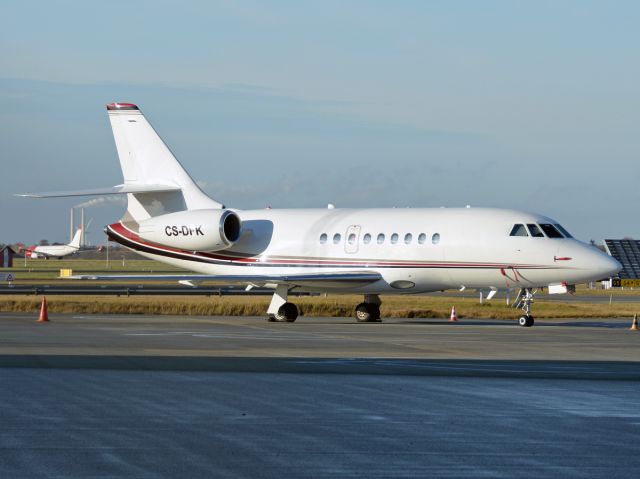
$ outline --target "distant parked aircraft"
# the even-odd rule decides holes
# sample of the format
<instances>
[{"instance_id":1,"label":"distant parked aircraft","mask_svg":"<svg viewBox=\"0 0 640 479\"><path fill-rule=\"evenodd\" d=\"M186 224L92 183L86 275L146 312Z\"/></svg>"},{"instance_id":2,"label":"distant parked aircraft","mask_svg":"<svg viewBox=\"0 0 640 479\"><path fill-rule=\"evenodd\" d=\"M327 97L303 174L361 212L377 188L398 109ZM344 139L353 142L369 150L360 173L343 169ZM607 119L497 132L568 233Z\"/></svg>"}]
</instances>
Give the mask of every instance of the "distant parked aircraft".
<instances>
[{"instance_id":1,"label":"distant parked aircraft","mask_svg":"<svg viewBox=\"0 0 640 479\"><path fill-rule=\"evenodd\" d=\"M50 257L57 257L58 259L79 252L82 229L78 228L72 240L69 244L63 245L31 246L25 249L25 254L27 258L35 259L39 257L43 257L46 259Z\"/></svg>"}]
</instances>

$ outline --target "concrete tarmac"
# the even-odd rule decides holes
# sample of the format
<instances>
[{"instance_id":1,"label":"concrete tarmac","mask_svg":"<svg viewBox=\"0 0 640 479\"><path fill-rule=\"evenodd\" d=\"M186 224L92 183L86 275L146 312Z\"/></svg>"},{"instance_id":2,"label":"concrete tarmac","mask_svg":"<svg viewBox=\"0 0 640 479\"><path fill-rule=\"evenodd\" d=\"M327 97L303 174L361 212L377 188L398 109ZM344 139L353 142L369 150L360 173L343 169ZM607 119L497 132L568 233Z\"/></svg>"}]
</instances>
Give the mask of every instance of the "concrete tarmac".
<instances>
[{"instance_id":1,"label":"concrete tarmac","mask_svg":"<svg viewBox=\"0 0 640 479\"><path fill-rule=\"evenodd\" d=\"M0 477L133 477L146 478L173 477L633 477L640 468L640 332L629 331L630 320L540 320L530 329L504 321L387 320L380 324L357 324L350 318L301 318L294 324L269 323L259 318L234 318L166 316L52 315L50 324L35 324L35 315L1 313L0 318Z\"/></svg>"},{"instance_id":2,"label":"concrete tarmac","mask_svg":"<svg viewBox=\"0 0 640 479\"><path fill-rule=\"evenodd\" d=\"M37 324L35 314L0 313L0 357L8 355L84 355L88 356L247 357L277 358L288 357L323 358L374 358L507 360L640 361L639 335L629 331L631 319L538 320L532 328L520 328L514 321L461 320L455 323L444 320L386 319L381 323L357 323L353 318L323 318L301 317L294 323L270 323L261 318L124 315L50 315L51 323Z\"/></svg>"}]
</instances>

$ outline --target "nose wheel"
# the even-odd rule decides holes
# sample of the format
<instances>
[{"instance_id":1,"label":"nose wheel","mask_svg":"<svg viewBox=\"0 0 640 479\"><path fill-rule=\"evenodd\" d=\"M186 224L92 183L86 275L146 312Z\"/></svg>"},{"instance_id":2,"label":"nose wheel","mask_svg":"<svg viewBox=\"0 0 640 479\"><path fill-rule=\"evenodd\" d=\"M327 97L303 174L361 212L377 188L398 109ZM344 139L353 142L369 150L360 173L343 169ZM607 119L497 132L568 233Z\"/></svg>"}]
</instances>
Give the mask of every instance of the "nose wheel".
<instances>
[{"instance_id":1,"label":"nose wheel","mask_svg":"<svg viewBox=\"0 0 640 479\"><path fill-rule=\"evenodd\" d=\"M534 320L533 316L529 315L522 315L518 320L518 324L523 327L530 327L534 324Z\"/></svg>"},{"instance_id":2,"label":"nose wheel","mask_svg":"<svg viewBox=\"0 0 640 479\"><path fill-rule=\"evenodd\" d=\"M534 322L534 318L531 314L531 309L533 301L534 296L536 292L529 288L521 289L515 302L514 301L513 307L517 307L521 308L524 314L518 318L518 322L519 326L524 327L529 327L533 326Z\"/></svg>"}]
</instances>

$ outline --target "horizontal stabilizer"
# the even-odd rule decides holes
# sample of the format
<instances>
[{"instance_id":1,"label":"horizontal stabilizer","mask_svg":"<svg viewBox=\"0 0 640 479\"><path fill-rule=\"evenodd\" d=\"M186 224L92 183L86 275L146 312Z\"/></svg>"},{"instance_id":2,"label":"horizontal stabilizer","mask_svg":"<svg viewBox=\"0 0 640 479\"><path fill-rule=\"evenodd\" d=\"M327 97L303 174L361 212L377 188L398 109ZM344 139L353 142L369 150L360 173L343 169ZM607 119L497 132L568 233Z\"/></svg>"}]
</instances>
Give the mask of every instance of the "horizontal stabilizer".
<instances>
[{"instance_id":1,"label":"horizontal stabilizer","mask_svg":"<svg viewBox=\"0 0 640 479\"><path fill-rule=\"evenodd\" d=\"M163 192L178 191L182 188L174 185L148 184L124 184L112 187L108 187L95 189L68 191L60 191L32 193L16 194L16 196L39 198L60 197L83 196L100 196L133 193L144 193Z\"/></svg>"},{"instance_id":2,"label":"horizontal stabilizer","mask_svg":"<svg viewBox=\"0 0 640 479\"><path fill-rule=\"evenodd\" d=\"M381 275L376 272L349 271L336 273L315 273L284 275L196 275L192 274L178 275L78 275L70 276L69 279L92 280L145 281L207 281L219 283L248 284L286 284L294 286L321 287L330 287L335 288L364 286L375 282L381 279Z\"/></svg>"}]
</instances>

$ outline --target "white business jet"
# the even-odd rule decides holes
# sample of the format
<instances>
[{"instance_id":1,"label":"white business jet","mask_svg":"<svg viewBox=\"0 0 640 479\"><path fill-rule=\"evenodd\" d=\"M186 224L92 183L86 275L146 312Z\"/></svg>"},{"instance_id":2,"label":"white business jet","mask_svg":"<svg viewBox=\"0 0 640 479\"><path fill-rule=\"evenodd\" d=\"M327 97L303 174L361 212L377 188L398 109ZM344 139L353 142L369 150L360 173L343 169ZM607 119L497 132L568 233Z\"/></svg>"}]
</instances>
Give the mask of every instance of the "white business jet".
<instances>
[{"instance_id":1,"label":"white business jet","mask_svg":"<svg viewBox=\"0 0 640 479\"><path fill-rule=\"evenodd\" d=\"M80 250L80 245L82 229L78 228L72 240L69 244L63 245L32 246L25 249L25 255L29 258L36 259L43 256L46 260L50 257L61 259L66 256L76 253Z\"/></svg>"},{"instance_id":2,"label":"white business jet","mask_svg":"<svg viewBox=\"0 0 640 479\"><path fill-rule=\"evenodd\" d=\"M295 321L299 309L287 297L291 291L346 293L363 294L364 300L354 308L356 319L362 322L380 320L380 294L405 294L471 288L495 291L506 288L519 290L518 301L524 312L518 321L521 326L532 326L531 304L536 290L545 286L552 292L566 292L573 285L611 276L622 268L617 261L593 247L575 239L555 220L541 215L512 210L476 208L348 209L274 209L240 210L227 207L203 193L177 160L135 104L111 103L107 107L125 183L112 188L23 195L40 197L127 194L128 209L119 222L106 226L110 239L149 258L196 272L188 275L104 276L79 276L85 279L175 280L191 284L205 280L275 288L267 313L270 321Z\"/></svg>"}]
</instances>

